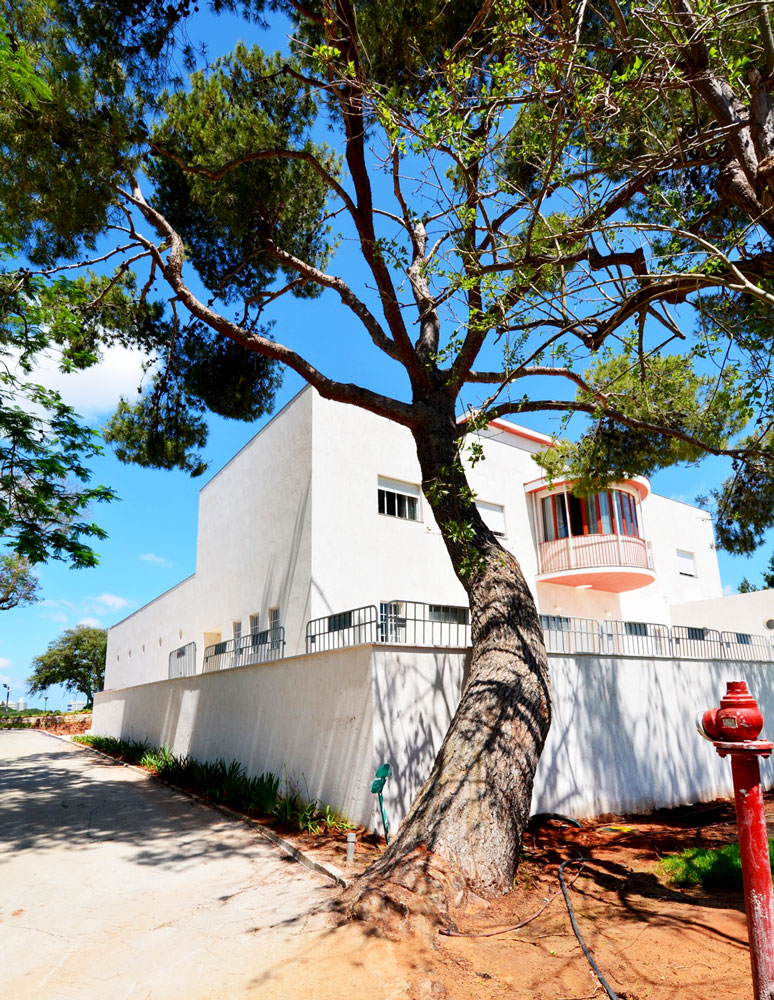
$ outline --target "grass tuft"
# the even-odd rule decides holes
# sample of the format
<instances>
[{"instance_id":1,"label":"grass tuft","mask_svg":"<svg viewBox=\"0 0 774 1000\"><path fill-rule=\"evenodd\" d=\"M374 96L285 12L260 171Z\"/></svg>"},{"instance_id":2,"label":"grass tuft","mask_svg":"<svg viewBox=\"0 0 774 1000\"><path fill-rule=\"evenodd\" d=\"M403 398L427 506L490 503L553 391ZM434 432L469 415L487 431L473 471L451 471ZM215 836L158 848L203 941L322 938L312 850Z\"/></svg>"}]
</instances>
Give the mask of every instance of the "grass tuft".
<instances>
[{"instance_id":1,"label":"grass tuft","mask_svg":"<svg viewBox=\"0 0 774 1000\"><path fill-rule=\"evenodd\" d=\"M680 887L693 887L698 886L708 889L742 890L743 886L739 845L734 843L717 848L689 848L676 855L668 856L661 860L660 865L669 882ZM774 849L774 839L769 839L769 854L771 859Z\"/></svg>"}]
</instances>

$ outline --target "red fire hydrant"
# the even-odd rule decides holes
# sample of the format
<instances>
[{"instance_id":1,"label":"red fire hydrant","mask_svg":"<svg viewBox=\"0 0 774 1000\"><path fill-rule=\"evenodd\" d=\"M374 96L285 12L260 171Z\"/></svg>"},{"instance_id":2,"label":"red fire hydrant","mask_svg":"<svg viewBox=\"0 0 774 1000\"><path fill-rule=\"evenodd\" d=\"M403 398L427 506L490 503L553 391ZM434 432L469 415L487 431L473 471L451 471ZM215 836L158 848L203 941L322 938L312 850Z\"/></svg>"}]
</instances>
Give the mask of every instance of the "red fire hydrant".
<instances>
[{"instance_id":1,"label":"red fire hydrant","mask_svg":"<svg viewBox=\"0 0 774 1000\"><path fill-rule=\"evenodd\" d=\"M759 757L768 757L774 748L774 743L758 739L763 725L762 713L744 681L730 681L719 707L700 713L696 723L700 734L711 741L721 757L730 756L734 789L755 1000L774 1000L774 899L763 798L760 783Z\"/></svg>"}]
</instances>

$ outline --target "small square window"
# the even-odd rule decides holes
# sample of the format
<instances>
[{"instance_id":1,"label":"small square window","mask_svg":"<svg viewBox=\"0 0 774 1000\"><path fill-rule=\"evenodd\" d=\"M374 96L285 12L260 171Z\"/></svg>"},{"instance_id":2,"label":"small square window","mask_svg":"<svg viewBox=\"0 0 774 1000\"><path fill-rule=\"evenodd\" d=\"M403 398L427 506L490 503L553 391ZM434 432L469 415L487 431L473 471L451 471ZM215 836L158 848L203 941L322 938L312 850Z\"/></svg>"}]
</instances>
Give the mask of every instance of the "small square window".
<instances>
[{"instance_id":1,"label":"small square window","mask_svg":"<svg viewBox=\"0 0 774 1000\"><path fill-rule=\"evenodd\" d=\"M351 628L353 623L351 610L331 615L328 618L328 631L331 632Z\"/></svg>"},{"instance_id":2,"label":"small square window","mask_svg":"<svg viewBox=\"0 0 774 1000\"><path fill-rule=\"evenodd\" d=\"M682 550L676 550L679 575L693 577L697 577L695 562L694 553Z\"/></svg>"},{"instance_id":3,"label":"small square window","mask_svg":"<svg viewBox=\"0 0 774 1000\"><path fill-rule=\"evenodd\" d=\"M387 516L413 521L419 521L419 487L415 485L387 479L380 476L378 480L378 513Z\"/></svg>"},{"instance_id":4,"label":"small square window","mask_svg":"<svg viewBox=\"0 0 774 1000\"><path fill-rule=\"evenodd\" d=\"M467 626L469 623L469 609L465 607L438 605L428 605L428 619L432 621Z\"/></svg>"},{"instance_id":5,"label":"small square window","mask_svg":"<svg viewBox=\"0 0 774 1000\"><path fill-rule=\"evenodd\" d=\"M478 511L487 527L498 537L506 537L504 507L500 504L491 503L483 501L477 500L475 502Z\"/></svg>"}]
</instances>

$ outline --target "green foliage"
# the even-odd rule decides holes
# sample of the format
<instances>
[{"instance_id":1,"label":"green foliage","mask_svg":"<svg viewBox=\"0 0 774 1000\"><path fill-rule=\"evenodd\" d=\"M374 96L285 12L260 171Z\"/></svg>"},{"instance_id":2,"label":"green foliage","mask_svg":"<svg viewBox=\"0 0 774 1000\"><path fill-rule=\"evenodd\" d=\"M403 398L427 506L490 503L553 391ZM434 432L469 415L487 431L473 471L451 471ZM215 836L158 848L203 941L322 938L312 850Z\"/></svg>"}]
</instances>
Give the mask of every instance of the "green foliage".
<instances>
[{"instance_id":1,"label":"green foliage","mask_svg":"<svg viewBox=\"0 0 774 1000\"><path fill-rule=\"evenodd\" d=\"M577 390L576 400L594 415L599 414L592 426L577 442L561 441L554 447L535 457L551 479L567 476L576 481L575 492L582 496L615 481L638 475L649 476L659 469L681 463L696 463L706 454L707 447L723 448L730 436L746 424L750 411L738 395L736 373L729 368L719 376L700 375L687 358L674 355L656 355L640 363L635 353L631 351L616 355L607 354L584 373L586 388Z\"/></svg>"},{"instance_id":2,"label":"green foliage","mask_svg":"<svg viewBox=\"0 0 774 1000\"><path fill-rule=\"evenodd\" d=\"M767 567L763 572L761 580L762 586L753 585L745 576L738 586L738 593L745 593L754 592L763 589L774 589L774 553L771 554Z\"/></svg>"},{"instance_id":3,"label":"green foliage","mask_svg":"<svg viewBox=\"0 0 774 1000\"><path fill-rule=\"evenodd\" d=\"M203 415L206 410L234 419L255 420L271 409L280 380L277 366L264 356L249 351L230 340L218 337L200 324L193 323L174 340L174 351L165 369L155 375L149 388L134 403L123 398L104 430L105 440L113 444L117 455L122 461L164 469L181 468L196 477L207 468L196 451L206 444L207 428Z\"/></svg>"},{"instance_id":4,"label":"green foliage","mask_svg":"<svg viewBox=\"0 0 774 1000\"><path fill-rule=\"evenodd\" d=\"M739 845L735 843L716 848L690 848L678 854L661 859L660 866L669 881L678 886L685 887L701 886L706 889L742 890L743 886ZM769 854L771 858L774 847L774 841L769 839Z\"/></svg>"},{"instance_id":5,"label":"green foliage","mask_svg":"<svg viewBox=\"0 0 774 1000\"><path fill-rule=\"evenodd\" d=\"M256 47L249 50L239 42L233 54L218 60L208 74L194 73L188 90L163 95L159 108L164 116L151 134L151 149L164 152L150 161L146 170L156 186L153 202L184 238L190 255L206 286L228 303L266 290L278 271L284 270L288 280L297 279L296 271L282 267L268 249L271 243L317 267L324 267L328 253L327 226L320 222L327 202L327 185L303 156L309 154L333 177L338 173L338 162L325 147L312 143L307 135L316 110L308 88L287 72L287 60L277 56L268 57ZM306 297L319 294L319 287L309 282L294 287L294 294ZM202 170L212 172L233 163L217 183ZM258 156L262 150L275 150L277 156ZM188 166L182 171L177 160Z\"/></svg>"},{"instance_id":6,"label":"green foliage","mask_svg":"<svg viewBox=\"0 0 774 1000\"><path fill-rule=\"evenodd\" d=\"M51 642L44 653L32 661L33 672L27 681L30 694L42 692L54 685L63 685L67 691L79 691L85 695L88 707L92 704L95 692L102 690L104 678L107 630L82 625L66 630L61 636Z\"/></svg>"},{"instance_id":7,"label":"green foliage","mask_svg":"<svg viewBox=\"0 0 774 1000\"><path fill-rule=\"evenodd\" d=\"M39 600L38 593L39 583L28 561L21 557L14 555L0 556L0 610L8 610L15 607L34 603Z\"/></svg>"}]
</instances>

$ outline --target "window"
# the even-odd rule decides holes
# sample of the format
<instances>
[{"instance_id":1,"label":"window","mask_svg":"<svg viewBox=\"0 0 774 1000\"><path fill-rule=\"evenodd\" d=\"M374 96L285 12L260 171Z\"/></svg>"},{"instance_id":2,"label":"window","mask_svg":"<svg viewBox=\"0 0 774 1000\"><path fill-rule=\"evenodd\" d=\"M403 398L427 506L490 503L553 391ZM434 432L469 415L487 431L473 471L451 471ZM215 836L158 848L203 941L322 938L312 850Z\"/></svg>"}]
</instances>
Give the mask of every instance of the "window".
<instances>
[{"instance_id":1,"label":"window","mask_svg":"<svg viewBox=\"0 0 774 1000\"><path fill-rule=\"evenodd\" d=\"M438 605L432 604L428 606L428 617L430 621L440 622L461 625L469 625L469 609L465 607Z\"/></svg>"},{"instance_id":2,"label":"window","mask_svg":"<svg viewBox=\"0 0 774 1000\"><path fill-rule=\"evenodd\" d=\"M256 635L260 630L260 618L259 614L251 614L249 620L250 635Z\"/></svg>"},{"instance_id":3,"label":"window","mask_svg":"<svg viewBox=\"0 0 774 1000\"><path fill-rule=\"evenodd\" d=\"M693 577L697 576L695 565L694 554L691 552L680 550L676 550L679 575Z\"/></svg>"},{"instance_id":4,"label":"window","mask_svg":"<svg viewBox=\"0 0 774 1000\"><path fill-rule=\"evenodd\" d=\"M280 642L280 607L274 607L268 609L268 615L269 635L271 642L271 649L279 648Z\"/></svg>"},{"instance_id":5,"label":"window","mask_svg":"<svg viewBox=\"0 0 774 1000\"><path fill-rule=\"evenodd\" d=\"M752 637L750 634L742 633L736 633L736 640L737 644L744 645L752 645Z\"/></svg>"},{"instance_id":6,"label":"window","mask_svg":"<svg viewBox=\"0 0 774 1000\"><path fill-rule=\"evenodd\" d=\"M498 537L506 537L504 510L503 505L476 500L475 503L477 509L487 527Z\"/></svg>"},{"instance_id":7,"label":"window","mask_svg":"<svg viewBox=\"0 0 774 1000\"><path fill-rule=\"evenodd\" d=\"M353 623L351 610L339 613L328 616L328 631L331 632L351 628Z\"/></svg>"},{"instance_id":8,"label":"window","mask_svg":"<svg viewBox=\"0 0 774 1000\"><path fill-rule=\"evenodd\" d=\"M687 639L695 641L704 641L706 637L706 629L702 627L690 627L686 627Z\"/></svg>"},{"instance_id":9,"label":"window","mask_svg":"<svg viewBox=\"0 0 774 1000\"><path fill-rule=\"evenodd\" d=\"M419 486L388 479L380 476L378 480L378 513L384 515L412 521L419 521Z\"/></svg>"},{"instance_id":10,"label":"window","mask_svg":"<svg viewBox=\"0 0 774 1000\"><path fill-rule=\"evenodd\" d=\"M544 631L571 631L571 618L557 615L540 615L540 622L541 626Z\"/></svg>"},{"instance_id":11,"label":"window","mask_svg":"<svg viewBox=\"0 0 774 1000\"><path fill-rule=\"evenodd\" d=\"M381 642L395 642L400 643L405 642L407 621L404 602L380 602L380 609L379 636Z\"/></svg>"},{"instance_id":12,"label":"window","mask_svg":"<svg viewBox=\"0 0 774 1000\"><path fill-rule=\"evenodd\" d=\"M544 498L542 502L543 511L544 533L546 540L551 540L568 537L567 519L564 493Z\"/></svg>"},{"instance_id":13,"label":"window","mask_svg":"<svg viewBox=\"0 0 774 1000\"><path fill-rule=\"evenodd\" d=\"M633 636L648 636L648 628L646 623L638 622L630 622L626 621L624 625L626 635Z\"/></svg>"},{"instance_id":14,"label":"window","mask_svg":"<svg viewBox=\"0 0 774 1000\"><path fill-rule=\"evenodd\" d=\"M232 630L233 638L237 643L241 637L242 631L242 625L241 620L237 621L232 621Z\"/></svg>"},{"instance_id":15,"label":"window","mask_svg":"<svg viewBox=\"0 0 774 1000\"><path fill-rule=\"evenodd\" d=\"M640 538L636 500L631 494L619 490L602 492L579 498L570 493L566 494L560 493L545 497L541 500L544 540L549 541L566 537L570 534L578 537L599 534L619 534Z\"/></svg>"}]
</instances>

